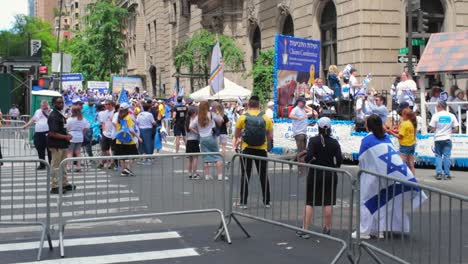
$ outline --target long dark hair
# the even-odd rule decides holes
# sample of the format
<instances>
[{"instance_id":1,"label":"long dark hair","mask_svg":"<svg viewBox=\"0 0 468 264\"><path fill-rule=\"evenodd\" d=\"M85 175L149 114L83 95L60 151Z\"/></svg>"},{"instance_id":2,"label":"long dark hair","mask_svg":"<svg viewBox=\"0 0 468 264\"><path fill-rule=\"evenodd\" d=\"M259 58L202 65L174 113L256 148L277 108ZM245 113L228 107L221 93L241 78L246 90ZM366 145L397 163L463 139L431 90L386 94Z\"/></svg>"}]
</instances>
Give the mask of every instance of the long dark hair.
<instances>
[{"instance_id":1,"label":"long dark hair","mask_svg":"<svg viewBox=\"0 0 468 264\"><path fill-rule=\"evenodd\" d=\"M185 122L186 130L189 131L190 124L192 116L198 113L198 109L195 107L189 107L188 112L187 110L187 114L188 118L185 119Z\"/></svg>"},{"instance_id":2,"label":"long dark hair","mask_svg":"<svg viewBox=\"0 0 468 264\"><path fill-rule=\"evenodd\" d=\"M326 143L325 145L325 137L330 137L331 135L331 128L328 127L322 128L319 127L318 130L323 147L325 147Z\"/></svg>"},{"instance_id":3,"label":"long dark hair","mask_svg":"<svg viewBox=\"0 0 468 264\"><path fill-rule=\"evenodd\" d=\"M377 115L375 114L373 114L369 116L366 121L366 126L368 131L373 133L378 139L382 139L386 137L383 127L382 119Z\"/></svg>"}]
</instances>

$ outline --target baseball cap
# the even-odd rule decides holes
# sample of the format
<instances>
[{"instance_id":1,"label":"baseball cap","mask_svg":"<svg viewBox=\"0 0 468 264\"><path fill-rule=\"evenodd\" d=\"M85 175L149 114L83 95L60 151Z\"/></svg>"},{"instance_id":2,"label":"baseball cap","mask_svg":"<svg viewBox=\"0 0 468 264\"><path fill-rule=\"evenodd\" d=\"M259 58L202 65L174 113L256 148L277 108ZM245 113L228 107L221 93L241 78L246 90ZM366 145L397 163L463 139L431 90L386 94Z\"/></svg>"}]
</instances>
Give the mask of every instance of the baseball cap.
<instances>
[{"instance_id":1,"label":"baseball cap","mask_svg":"<svg viewBox=\"0 0 468 264\"><path fill-rule=\"evenodd\" d=\"M303 102L305 105L306 101L304 97L298 97L296 100L296 104L300 102Z\"/></svg>"},{"instance_id":2,"label":"baseball cap","mask_svg":"<svg viewBox=\"0 0 468 264\"><path fill-rule=\"evenodd\" d=\"M72 100L72 104L83 104L83 103L80 98L76 98Z\"/></svg>"},{"instance_id":3,"label":"baseball cap","mask_svg":"<svg viewBox=\"0 0 468 264\"><path fill-rule=\"evenodd\" d=\"M120 109L124 109L123 110L131 108L129 107L131 106L127 103L125 102L120 104Z\"/></svg>"},{"instance_id":4,"label":"baseball cap","mask_svg":"<svg viewBox=\"0 0 468 264\"><path fill-rule=\"evenodd\" d=\"M327 117L321 117L318 121L317 123L320 128L331 128L331 119Z\"/></svg>"},{"instance_id":5,"label":"baseball cap","mask_svg":"<svg viewBox=\"0 0 468 264\"><path fill-rule=\"evenodd\" d=\"M274 106L274 102L270 101L267 103L267 105L268 107L273 106Z\"/></svg>"}]
</instances>

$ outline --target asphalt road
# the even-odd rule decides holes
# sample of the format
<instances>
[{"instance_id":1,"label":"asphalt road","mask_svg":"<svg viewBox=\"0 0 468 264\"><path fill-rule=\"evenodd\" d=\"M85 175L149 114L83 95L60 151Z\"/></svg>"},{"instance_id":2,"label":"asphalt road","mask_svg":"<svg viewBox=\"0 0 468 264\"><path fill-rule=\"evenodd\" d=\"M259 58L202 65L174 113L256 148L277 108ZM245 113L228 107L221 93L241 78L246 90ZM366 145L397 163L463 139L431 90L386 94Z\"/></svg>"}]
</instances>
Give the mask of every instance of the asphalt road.
<instances>
[{"instance_id":1,"label":"asphalt road","mask_svg":"<svg viewBox=\"0 0 468 264\"><path fill-rule=\"evenodd\" d=\"M231 246L222 240L212 241L220 222L219 215L212 213L149 217L132 220L70 225L66 227L65 234L66 258L60 259L58 247L51 251L45 248L42 263L261 263L329 263L339 251L340 244L325 238L314 236L307 240L298 238L293 230L242 217L238 218L251 235L248 239L233 221L229 226L232 242ZM168 158L156 161L150 166L134 165L135 177L122 177L115 171L94 169L91 165L82 172L70 174L70 178L78 187L77 191L66 195L64 206L65 219L72 219L186 210L217 208L229 210L229 189L232 183L234 197L238 198L239 189L238 166L234 162L235 176L226 181L189 180L186 170L187 159ZM441 263L447 263L449 255L458 256L458 252L466 247L465 234L466 205L433 196L430 198L432 215L428 213L428 205L414 215L415 230L411 238L388 235L382 240L369 240L372 244L409 259L412 251L417 256L425 256L420 262L425 263L430 259L436 262L440 255ZM263 206L258 176L254 175L250 183L249 208L245 210L233 208L238 212L298 227L301 223L305 196L305 177L297 175L297 170L281 163L269 164L269 170L272 198L271 209ZM43 187L46 175L42 172L36 173L32 164L13 168L7 164L0 171L1 194L0 213L3 221L42 220L45 212ZM27 263L35 260L38 237L37 229L26 227L0 227L0 263ZM346 241L350 211L350 183L346 177L340 177L338 184L338 202L333 211L332 235ZM433 170L417 170L418 182L463 194L468 194L466 172L454 172L452 181L436 181L433 177ZM56 199L52 196L52 238L57 246L58 232ZM322 213L319 207L315 212L312 230L322 232ZM361 263L371 263L369 256L364 252ZM452 259L455 263L468 263L468 258L462 255L462 260ZM343 166L354 175L358 169L354 166ZM348 263L345 252L338 263ZM166 152L172 153L173 146L170 142L166 147ZM450 242L445 234L452 234Z\"/></svg>"}]
</instances>

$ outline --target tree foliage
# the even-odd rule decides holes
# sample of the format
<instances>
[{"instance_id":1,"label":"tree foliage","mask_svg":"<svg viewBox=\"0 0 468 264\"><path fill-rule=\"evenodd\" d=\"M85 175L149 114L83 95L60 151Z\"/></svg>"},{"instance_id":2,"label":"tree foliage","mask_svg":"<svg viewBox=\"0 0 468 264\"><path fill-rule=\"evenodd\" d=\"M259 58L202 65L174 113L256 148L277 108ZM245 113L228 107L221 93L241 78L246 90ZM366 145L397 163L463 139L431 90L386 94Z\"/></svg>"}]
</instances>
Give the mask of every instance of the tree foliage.
<instances>
[{"instance_id":1,"label":"tree foliage","mask_svg":"<svg viewBox=\"0 0 468 264\"><path fill-rule=\"evenodd\" d=\"M67 53L72 54L73 58L72 70L75 72L82 72L85 80L108 80L112 74L117 73L126 65L124 44L125 36L123 32L124 28L124 22L128 15L128 11L124 8L117 6L111 1L98 1L97 3L88 5L88 14L82 23L83 31L77 33L75 37L69 40L64 40L63 45L63 50Z\"/></svg>"},{"instance_id":2,"label":"tree foliage","mask_svg":"<svg viewBox=\"0 0 468 264\"><path fill-rule=\"evenodd\" d=\"M37 39L42 41L42 63L50 67L52 54L56 48L56 39L53 34L53 26L48 22L40 19L36 17L32 17L24 15L17 15L15 18L12 29L7 31L0 31L0 54L1 57L16 56L28 56L29 46L28 40L29 36L33 39Z\"/></svg>"},{"instance_id":3,"label":"tree foliage","mask_svg":"<svg viewBox=\"0 0 468 264\"><path fill-rule=\"evenodd\" d=\"M190 38L176 46L173 51L173 62L178 72L180 72L182 68L186 68L191 73L198 73L203 74L208 72L210 68L209 63L212 50L215 44L216 35L205 29L202 29L198 31ZM237 46L234 39L224 35L219 35L220 46L225 66L230 70L238 71L243 68L244 54Z\"/></svg>"},{"instance_id":4,"label":"tree foliage","mask_svg":"<svg viewBox=\"0 0 468 264\"><path fill-rule=\"evenodd\" d=\"M265 50L267 51L262 51L256 60L251 73L253 77L253 89L252 94L259 96L262 104L265 104L270 98L273 85L274 71L274 50Z\"/></svg>"}]
</instances>

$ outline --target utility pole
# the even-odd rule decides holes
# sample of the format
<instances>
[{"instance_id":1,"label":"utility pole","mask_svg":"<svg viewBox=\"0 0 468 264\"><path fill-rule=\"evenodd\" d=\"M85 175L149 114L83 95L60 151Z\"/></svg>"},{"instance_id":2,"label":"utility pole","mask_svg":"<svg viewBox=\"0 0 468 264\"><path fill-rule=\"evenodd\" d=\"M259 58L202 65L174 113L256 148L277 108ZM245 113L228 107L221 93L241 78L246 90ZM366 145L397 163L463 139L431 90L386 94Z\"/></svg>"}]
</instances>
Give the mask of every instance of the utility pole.
<instances>
[{"instance_id":1,"label":"utility pole","mask_svg":"<svg viewBox=\"0 0 468 264\"><path fill-rule=\"evenodd\" d=\"M62 19L63 5L63 0L60 0L59 17L59 21L57 33L57 53L60 53L60 68L59 77L60 75L59 92L61 93L63 89L62 74L63 76L63 53L60 49L60 39Z\"/></svg>"},{"instance_id":2,"label":"utility pole","mask_svg":"<svg viewBox=\"0 0 468 264\"><path fill-rule=\"evenodd\" d=\"M407 40L408 40L407 44L408 48L408 60L407 64L408 72L412 77L413 75L413 65L412 61L413 53L413 48L412 44L413 36L413 11L415 6L419 4L419 0L412 0L407 2L407 23L408 27L407 32L408 35Z\"/></svg>"}]
</instances>

